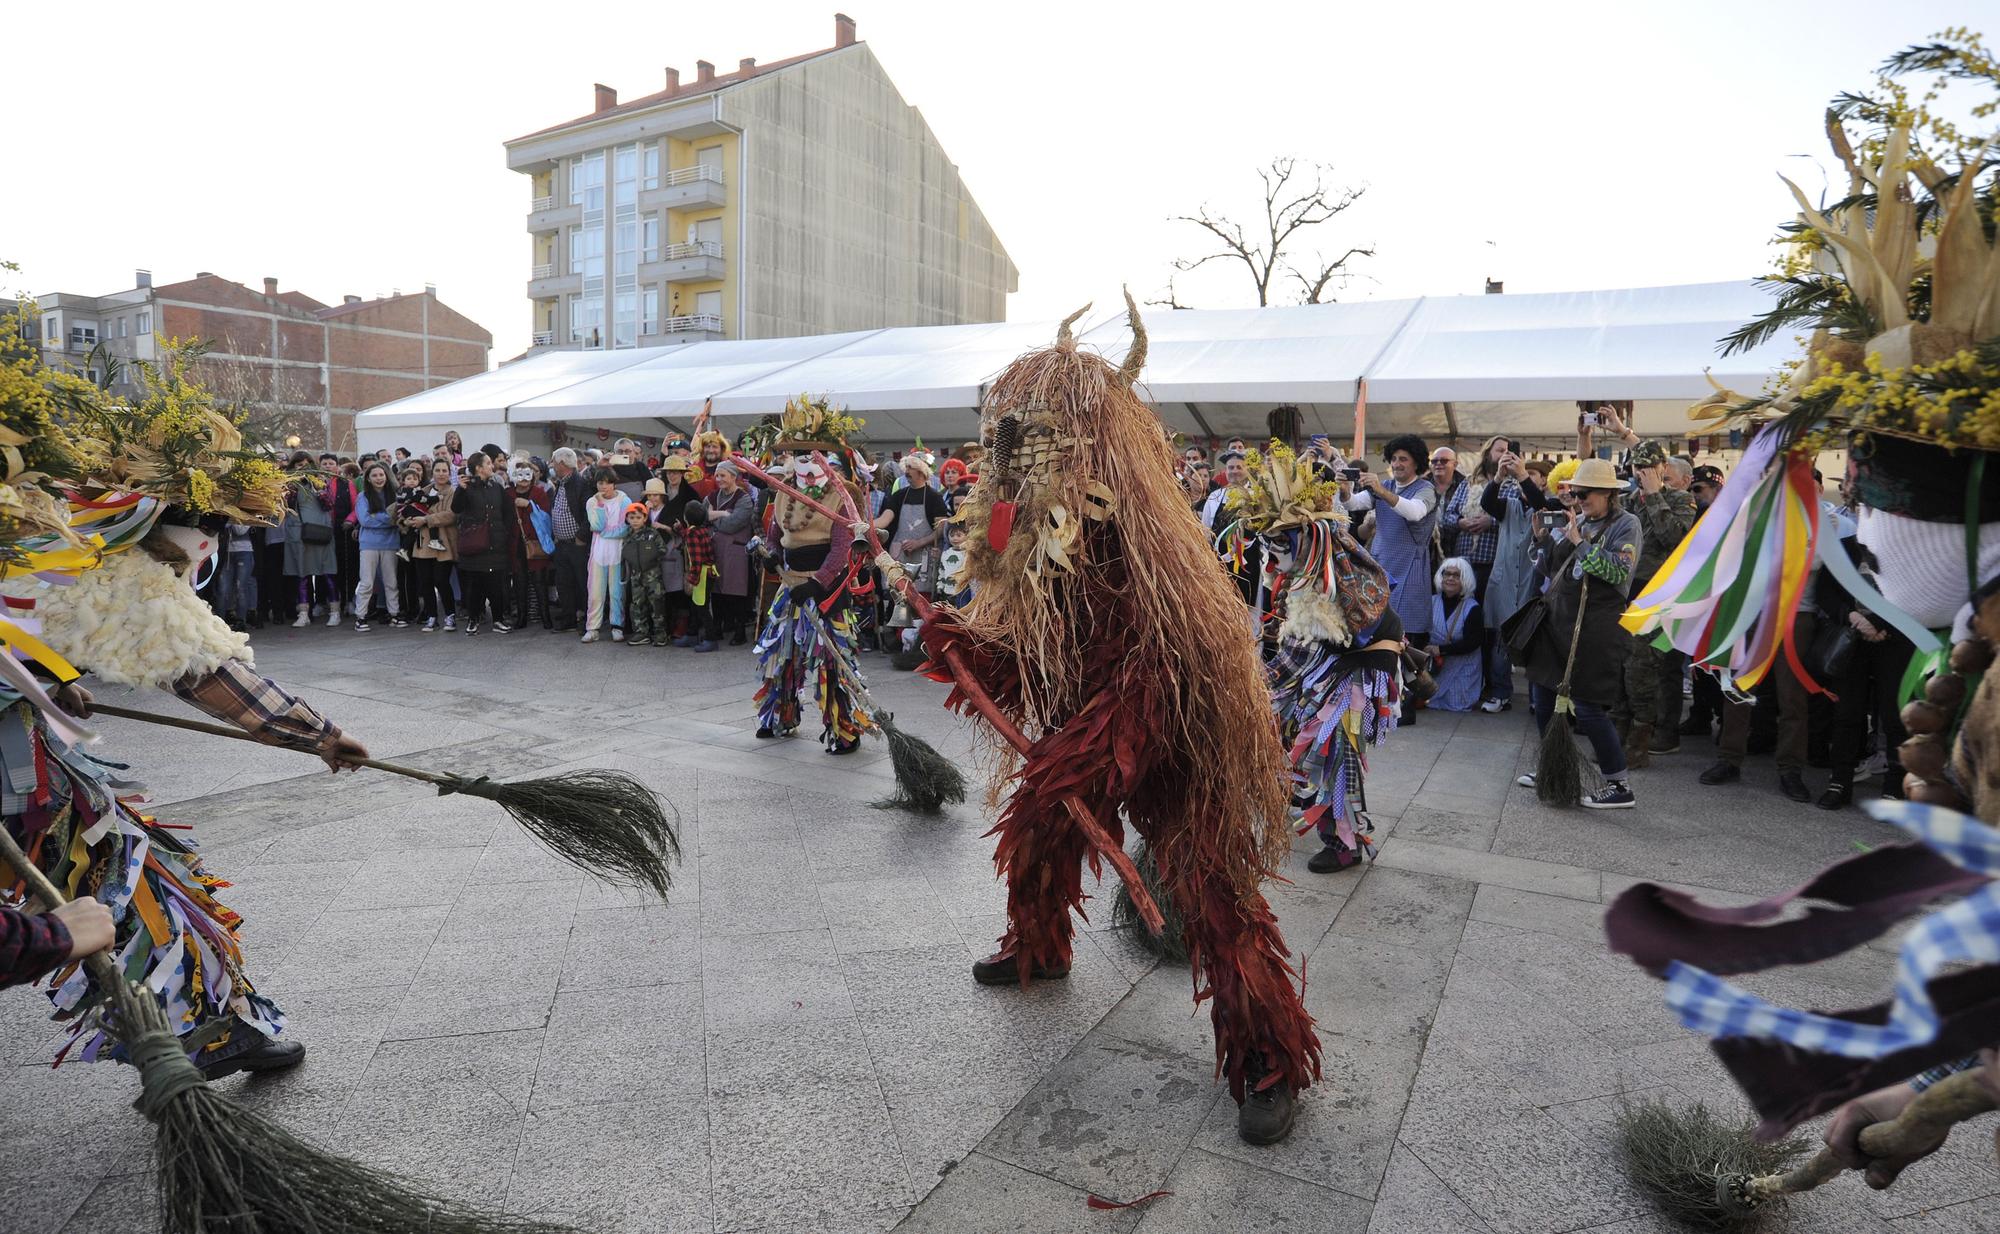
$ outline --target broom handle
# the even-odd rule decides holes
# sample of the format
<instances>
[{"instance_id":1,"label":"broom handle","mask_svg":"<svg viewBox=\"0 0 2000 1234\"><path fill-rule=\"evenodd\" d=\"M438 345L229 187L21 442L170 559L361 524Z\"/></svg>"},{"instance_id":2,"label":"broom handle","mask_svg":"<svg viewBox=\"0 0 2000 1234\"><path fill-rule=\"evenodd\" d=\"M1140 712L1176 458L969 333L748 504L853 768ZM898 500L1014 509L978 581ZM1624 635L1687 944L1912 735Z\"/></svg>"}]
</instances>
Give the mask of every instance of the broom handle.
<instances>
[{"instance_id":1,"label":"broom handle","mask_svg":"<svg viewBox=\"0 0 2000 1234\"><path fill-rule=\"evenodd\" d=\"M1902 1158L1947 1136L1951 1126L2000 1108L1984 1088L1976 1072L1962 1072L1949 1077L1918 1094L1895 1120L1868 1125L1859 1134L1859 1148L1871 1158ZM1838 1176L1845 1168L1829 1149L1823 1149L1807 1163L1790 1172L1752 1178L1744 1187L1754 1201L1810 1190Z\"/></svg>"},{"instance_id":2,"label":"broom handle","mask_svg":"<svg viewBox=\"0 0 2000 1234\"><path fill-rule=\"evenodd\" d=\"M1070 819L1094 850L1114 866L1151 934L1159 935L1165 921L1128 854L1073 793L1061 799ZM1032 753L1032 742L1002 713L990 696L980 687L954 647L945 651L946 664L961 692L988 723L1024 757ZM731 459L751 475L784 492L837 525L861 521L851 495L843 484L841 491L846 513L842 514L767 473L739 453ZM891 582L918 613L920 619L927 620L935 609L899 570L890 574ZM884 555L877 528L868 520L867 535L878 558Z\"/></svg>"},{"instance_id":3,"label":"broom handle","mask_svg":"<svg viewBox=\"0 0 2000 1234\"><path fill-rule=\"evenodd\" d=\"M0 825L0 855L35 896L52 910L69 902L39 868L33 864L4 825ZM84 957L83 962L93 978L110 991L123 979L108 953L100 951Z\"/></svg>"},{"instance_id":4,"label":"broom handle","mask_svg":"<svg viewBox=\"0 0 2000 1234\"><path fill-rule=\"evenodd\" d=\"M127 719L209 735L254 743L268 747L272 745L238 729L146 711L93 702L91 706L92 713ZM461 778L374 759L342 760L353 765L400 775L438 785L458 783ZM296 748L280 746L275 748Z\"/></svg>"}]
</instances>

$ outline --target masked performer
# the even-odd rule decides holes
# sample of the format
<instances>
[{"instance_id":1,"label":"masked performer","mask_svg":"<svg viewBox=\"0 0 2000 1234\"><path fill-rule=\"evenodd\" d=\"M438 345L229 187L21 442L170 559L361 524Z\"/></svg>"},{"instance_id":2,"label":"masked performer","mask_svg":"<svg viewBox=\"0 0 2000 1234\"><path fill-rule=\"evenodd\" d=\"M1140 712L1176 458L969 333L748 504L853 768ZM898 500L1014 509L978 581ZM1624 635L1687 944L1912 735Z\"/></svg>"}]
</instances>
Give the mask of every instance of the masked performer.
<instances>
[{"instance_id":1,"label":"masked performer","mask_svg":"<svg viewBox=\"0 0 2000 1234\"><path fill-rule=\"evenodd\" d=\"M764 682L757 695L760 739L788 735L799 727L802 689L812 689L823 721L821 739L830 755L847 755L858 747L860 734L872 724L846 685L836 656L859 681L860 673L855 653L855 621L848 591L866 556L853 553L854 535L781 491L772 500L769 516L778 543L780 578L754 650ZM794 455L786 478L814 499L838 505L837 486L845 484L844 432L854 425L825 404L801 397L788 404L781 423L786 436L776 447Z\"/></svg>"},{"instance_id":2,"label":"masked performer","mask_svg":"<svg viewBox=\"0 0 2000 1234\"><path fill-rule=\"evenodd\" d=\"M1402 625L1390 603L1386 574L1351 535L1335 481L1276 441L1267 453L1252 451L1246 458L1247 483L1231 490L1228 509L1234 520L1223 535L1234 541L1232 556L1247 559L1247 542L1262 543L1263 573L1260 607L1278 642L1268 666L1273 708L1290 753L1294 776L1292 803L1303 831L1317 829L1324 847L1307 864L1317 874L1346 869L1360 862L1371 832L1363 785L1367 747L1381 744L1396 726L1401 699Z\"/></svg>"},{"instance_id":3,"label":"masked performer","mask_svg":"<svg viewBox=\"0 0 2000 1234\"><path fill-rule=\"evenodd\" d=\"M77 664L113 684L157 686L269 743L316 751L336 770L366 752L310 707L254 672L246 636L232 631L194 594L193 575L217 549L216 535L188 526L162 526L171 500L207 510L210 521L272 522L283 508L283 480L266 462L243 456L234 427L213 412L175 408L147 425L145 410L118 407L139 421L129 443L96 444L98 466L68 497L68 524L8 544L4 640L60 684L63 705L87 713L89 696L75 685ZM6 777L0 810L10 834L43 871L72 897L94 897L110 910L116 927L111 954L127 977L157 991L192 1059L208 1077L296 1065L305 1047L281 1035L286 1017L251 983L235 933L241 920L216 898L221 882L205 868L187 832L163 827L129 800L137 786L118 778L121 767L84 750L86 735L26 672L8 672L0 719L0 758ZM61 1054L93 1059L123 1050L89 1017L109 996L73 961L47 981L57 1020L76 1026ZM160 480L160 456L175 457L181 469ZM24 889L8 876L0 888L18 898ZM177 371L163 385L183 388ZM130 491L143 484L158 496Z\"/></svg>"},{"instance_id":4,"label":"masked performer","mask_svg":"<svg viewBox=\"0 0 2000 1234\"><path fill-rule=\"evenodd\" d=\"M1843 95L1827 122L1835 154L1850 172L1849 195L1823 215L1795 188L1802 224L1789 230L1807 275L1787 279L1782 304L1732 337L1739 342L1813 327L1805 358L1775 395L1743 401L1722 391L1692 412L1698 419L1767 418L1718 497L1624 616L1625 625L1748 689L1778 663L1817 690L1800 653L1799 608L1815 565L1832 576L1855 602L1864 648L1900 637L1900 653L1872 667L1887 699L1881 729L1894 742L1901 719L1913 735L1899 747L1904 778L1884 790L1913 800L1872 802L1868 812L1909 832L1918 843L1880 847L1832 866L1801 889L1740 908L1711 907L1675 890L1642 883L1619 896L1606 916L1610 945L1667 982L1668 1001L1685 1026L1707 1034L1773 1137L1827 1109L1839 1109L1825 1135L1831 1158L1884 1188L1911 1159L1936 1149L1949 1126L1890 1150L1870 1151L1863 1128L1915 1107L1917 1091L1940 1083L2000 1103L2000 1078L1991 1051L2000 1041L2000 720L2000 428L2000 250L1985 226L1997 190L1989 147L1929 118L1916 90L1884 79L1873 96ZM1903 936L1890 1002L1824 1014L1773 1005L1723 978L1845 955L1922 908L1931 910ZM1859 539L1881 563L1871 579L1848 557L1811 474L1816 453L1845 439L1861 510ZM1950 34L1889 59L1903 71L1990 81L1990 59L1974 38ZM1808 913L1783 912L1796 901L1815 901ZM1984 1068L1978 1081L1942 1077ZM1839 270L1811 273L1824 256Z\"/></svg>"},{"instance_id":5,"label":"masked performer","mask_svg":"<svg viewBox=\"0 0 2000 1234\"><path fill-rule=\"evenodd\" d=\"M974 599L967 608L938 608L923 630L934 664L962 664L966 675L949 704L966 709L976 688L1033 742L1025 757L1007 745L992 792L1008 794L997 825L996 864L1008 883L1008 928L998 953L973 965L975 980L1001 986L1067 976L1072 957L1072 912L1082 909L1081 865L1094 850L1071 805L1115 839L1128 819L1148 843L1164 885L1183 918L1198 1000L1211 999L1218 1066L1239 1106L1238 1134L1252 1143L1273 1143L1291 1130L1297 1093L1318 1076L1320 1048L1274 917L1258 888L1289 850L1286 764L1242 602L1173 477L1173 458L1157 418L1132 389L1145 355L1144 331L1128 298L1135 340L1122 369L1078 348L1065 322L1055 346L1022 356L992 383L981 418L988 453L965 511Z\"/></svg>"}]
</instances>

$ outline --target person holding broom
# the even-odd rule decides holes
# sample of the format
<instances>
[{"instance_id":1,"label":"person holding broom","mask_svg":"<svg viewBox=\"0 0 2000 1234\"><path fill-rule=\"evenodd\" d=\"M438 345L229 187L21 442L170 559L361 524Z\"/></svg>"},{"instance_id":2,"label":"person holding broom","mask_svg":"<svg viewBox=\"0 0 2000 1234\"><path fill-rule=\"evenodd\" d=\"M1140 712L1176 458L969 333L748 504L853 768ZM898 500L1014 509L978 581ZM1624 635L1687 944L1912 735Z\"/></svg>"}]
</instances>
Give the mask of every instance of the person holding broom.
<instances>
[{"instance_id":1,"label":"person holding broom","mask_svg":"<svg viewBox=\"0 0 2000 1234\"><path fill-rule=\"evenodd\" d=\"M768 608L754 649L763 683L757 694L759 739L787 736L797 729L801 715L800 691L810 688L822 716L821 740L830 755L846 755L858 748L861 732L872 724L847 682L862 680L855 650L855 621L847 595L861 562L852 551L858 533L839 526L783 491L776 493L770 511L780 547L780 584ZM838 504L838 489L847 484L839 469L845 464L843 436L852 422L821 400L800 397L789 402L782 416L780 450L794 453L788 480L813 499ZM859 503L858 489L849 493Z\"/></svg>"},{"instance_id":2,"label":"person holding broom","mask_svg":"<svg viewBox=\"0 0 2000 1234\"><path fill-rule=\"evenodd\" d=\"M1147 354L1143 323L1127 294L1133 341L1119 367L1078 346L1066 320L1054 345L1019 357L990 384L981 413L985 457L973 493L961 508L970 542L968 572L978 598L967 608L938 607L921 628L933 675L954 682L947 705L981 714L1001 746L994 783L1007 797L996 827L995 863L1008 885L1007 926L996 953L971 965L980 984L1017 987L1068 976L1085 858L1113 860L1127 822L1144 837L1165 891L1182 918L1196 1000L1211 1002L1218 1071L1238 1105L1237 1134L1249 1144L1274 1144L1293 1129L1299 1093L1319 1077L1321 1046L1277 922L1259 887L1290 851L1289 771L1242 601L1174 476L1174 458L1156 415L1133 389ZM885 549L876 562L896 582L901 568Z\"/></svg>"},{"instance_id":3,"label":"person holding broom","mask_svg":"<svg viewBox=\"0 0 2000 1234\"><path fill-rule=\"evenodd\" d=\"M1630 809L1637 803L1628 781L1625 754L1608 711L1619 699L1624 664L1631 651L1631 637L1620 623L1638 557L1641 533L1638 517L1621 508L1620 495L1626 489L1609 460L1584 458L1565 485L1576 500L1540 544L1536 570L1548 583L1541 600L1547 611L1524 656L1533 713L1544 741L1570 741L1566 726L1549 733L1561 697L1573 703L1579 728L1592 745L1605 785L1581 797L1581 804L1590 809ZM1522 787L1537 787L1537 772L1518 777Z\"/></svg>"}]
</instances>

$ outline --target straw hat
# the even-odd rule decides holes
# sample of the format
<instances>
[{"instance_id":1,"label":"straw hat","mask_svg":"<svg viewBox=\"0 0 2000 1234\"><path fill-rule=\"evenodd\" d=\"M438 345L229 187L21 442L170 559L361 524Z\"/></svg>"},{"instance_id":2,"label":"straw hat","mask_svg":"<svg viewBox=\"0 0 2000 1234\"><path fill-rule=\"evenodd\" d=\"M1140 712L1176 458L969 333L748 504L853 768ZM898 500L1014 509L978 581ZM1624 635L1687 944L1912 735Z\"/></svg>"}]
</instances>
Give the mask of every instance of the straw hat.
<instances>
[{"instance_id":1,"label":"straw hat","mask_svg":"<svg viewBox=\"0 0 2000 1234\"><path fill-rule=\"evenodd\" d=\"M1581 461L1573 475L1566 482L1569 487L1575 489L1598 489L1621 491L1627 487L1624 481L1620 480L1612 463L1602 458L1589 458Z\"/></svg>"},{"instance_id":2,"label":"straw hat","mask_svg":"<svg viewBox=\"0 0 2000 1234\"><path fill-rule=\"evenodd\" d=\"M643 491L644 495L666 495L666 487L664 481L657 477L646 480ZM683 460L683 466L677 470L685 470L685 464Z\"/></svg>"}]
</instances>

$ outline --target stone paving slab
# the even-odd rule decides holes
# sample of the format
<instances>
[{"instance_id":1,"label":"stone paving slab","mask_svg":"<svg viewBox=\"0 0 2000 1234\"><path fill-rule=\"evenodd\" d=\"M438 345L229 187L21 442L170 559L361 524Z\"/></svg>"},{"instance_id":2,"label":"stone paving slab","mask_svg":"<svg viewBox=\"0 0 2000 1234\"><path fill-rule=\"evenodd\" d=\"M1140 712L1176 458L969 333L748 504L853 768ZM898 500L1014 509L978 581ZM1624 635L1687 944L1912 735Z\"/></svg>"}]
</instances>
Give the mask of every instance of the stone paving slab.
<instances>
[{"instance_id":1,"label":"stone paving slab","mask_svg":"<svg viewBox=\"0 0 2000 1234\"><path fill-rule=\"evenodd\" d=\"M1704 1044L1675 1026L1654 983L1601 947L1602 905L1639 878L1666 882L1730 904L1794 884L1825 862L1897 834L1851 810L1830 815L1777 798L1764 763L1724 790L1697 786L1698 744L1635 775L1640 809L1608 817L1546 809L1511 781L1534 751L1525 708L1503 716L1425 714L1371 759L1368 793L1381 858L1358 871L1310 875L1311 837L1300 839L1270 895L1322 1029L1326 1068L1285 1145L1242 1145L1190 978L1111 925L1107 888L1095 888L1070 979L1021 991L976 987L966 969L1006 927L980 800L928 820L871 808L890 783L880 748L833 760L808 739L761 743L749 735L753 671L746 657L576 644L530 632L499 638L314 629L261 632L259 663L384 754L424 767L518 776L606 766L640 776L677 806L685 855L668 902L599 882L552 859L495 807L385 775L332 778L298 755L246 745L216 749L128 722L103 721L108 747L154 783L169 820L194 822L244 924L253 976L286 1007L312 1054L297 1072L220 1084L301 1133L495 1209L573 1219L589 1230L765 1234L1243 1230L1649 1233L1666 1228L1624 1181L1606 1130L1625 1094L1653 1093L1741 1108ZM59 1037L34 991L2 992L0 1227L67 1232L147 1228L150 1142L122 1068L45 1065ZM2000 1176L1975 1133L1879 1194L1846 1179L1791 1205L1773 1229L1949 1234L1991 1228ZM1762 975L1745 984L1786 1001L1854 1005L1877 996L1892 972L1891 938L1839 963ZM941 688L865 657L876 695L974 775L974 733L937 706ZM1127 1201L1157 1189L1175 1193L1137 1208L1096 1211L1089 1193ZM185 712L163 692L138 705Z\"/></svg>"}]
</instances>

